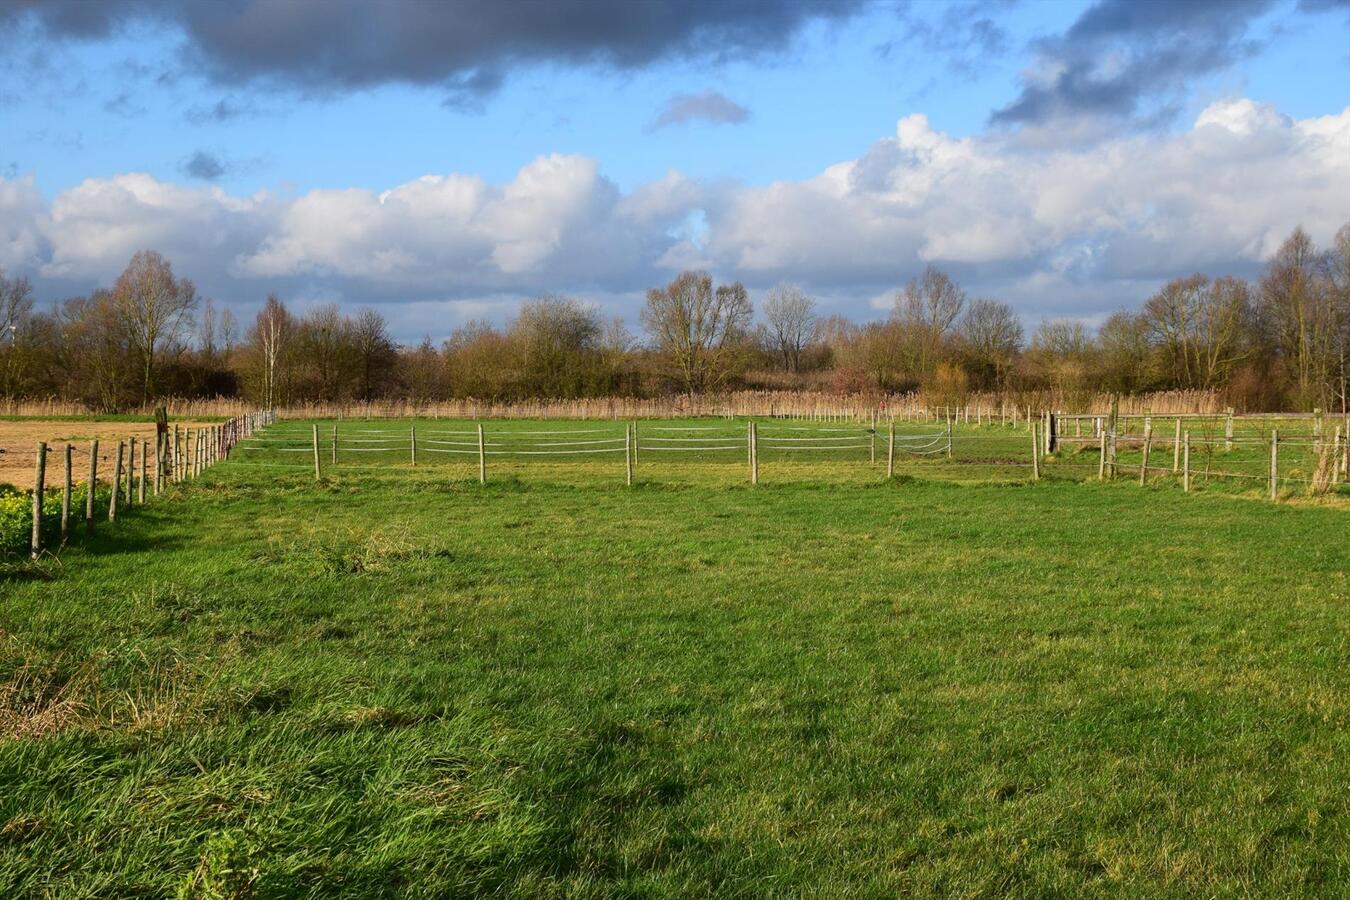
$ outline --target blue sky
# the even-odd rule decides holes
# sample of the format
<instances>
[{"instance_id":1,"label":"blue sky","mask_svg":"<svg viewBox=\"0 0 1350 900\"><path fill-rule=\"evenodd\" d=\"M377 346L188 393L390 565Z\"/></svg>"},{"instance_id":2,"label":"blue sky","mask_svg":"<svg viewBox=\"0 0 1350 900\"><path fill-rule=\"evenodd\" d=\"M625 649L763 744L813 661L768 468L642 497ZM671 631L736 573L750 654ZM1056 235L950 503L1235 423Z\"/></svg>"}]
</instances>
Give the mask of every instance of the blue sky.
<instances>
[{"instance_id":1,"label":"blue sky","mask_svg":"<svg viewBox=\"0 0 1350 900\"><path fill-rule=\"evenodd\" d=\"M338 6L305 0L248 0L232 22L225 4L11 2L0 4L0 37L17 51L0 63L0 267L29 276L48 300L108 283L140 243L154 242L208 293L246 316L271 289L304 304L377 305L401 338L437 337L474 315L503 320L521 299L547 289L586 297L635 324L643 290L694 264L762 290L779 281L801 282L830 309L861 319L885 315L888 295L928 263L951 269L970 291L1012 301L1030 322L1053 314L1095 320L1119 305L1139 302L1164 278L1197 270L1254 274L1274 235L1303 223L1321 243L1350 215L1345 136L1350 125L1350 6L1333 1L1195 0L1188 4L1032 2L753 4L733 16L712 3L573 3L562 25L522 26L534 7L523 0L490 22L472 0L443 4L341 2L358 22L347 29ZM1187 160L1196 167L1195 191L1150 197L1149 168L1187 182ZM383 194L431 175L450 181L396 204ZM1225 197L1256 166L1270 180ZM1287 173L1312 167L1311 183L1289 192ZM306 41L287 57L285 28L302 29ZM1236 234L1229 218L1237 202L1253 224ZM616 20L675 19L668 31ZM1094 204L1045 197L1101 194Z\"/></svg>"}]
</instances>

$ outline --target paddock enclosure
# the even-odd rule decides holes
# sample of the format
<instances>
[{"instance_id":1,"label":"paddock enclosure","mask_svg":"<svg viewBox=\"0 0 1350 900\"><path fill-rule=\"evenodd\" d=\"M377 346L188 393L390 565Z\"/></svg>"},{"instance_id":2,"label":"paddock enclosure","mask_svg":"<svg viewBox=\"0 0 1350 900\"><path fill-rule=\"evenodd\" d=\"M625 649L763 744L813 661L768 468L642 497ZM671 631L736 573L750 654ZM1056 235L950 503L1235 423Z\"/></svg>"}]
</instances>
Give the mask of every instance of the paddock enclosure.
<instances>
[{"instance_id":1,"label":"paddock enclosure","mask_svg":"<svg viewBox=\"0 0 1350 900\"><path fill-rule=\"evenodd\" d=\"M1307 493L1339 495L1347 489L1347 443L1341 420L1294 416L1121 416L1109 431L1106 416L1000 415L994 411L937 411L913 417L717 418L606 420L331 419L278 421L241 442L231 455L230 465L297 472L395 472L418 468L442 471L451 478L557 477L571 471L610 476L620 481L695 478L846 481L906 476L975 481L1012 481L1050 477L1086 481L1131 477L1144 483L1171 482L1183 489L1259 490L1274 497Z\"/></svg>"},{"instance_id":2,"label":"paddock enclosure","mask_svg":"<svg viewBox=\"0 0 1350 900\"><path fill-rule=\"evenodd\" d=\"M63 477L67 436L78 460L100 423L42 423L49 453L31 552L24 492L0 491L0 525L19 537L0 564L0 896L1338 896L1350 872L1350 668L1346 667L1350 494L1328 467L1345 446L1331 418L1232 419L1163 417L1102 419L970 409L893 416L590 418L273 418L264 411L199 426L172 420L161 475L117 463L118 434L102 433L98 484Z\"/></svg>"}]
</instances>

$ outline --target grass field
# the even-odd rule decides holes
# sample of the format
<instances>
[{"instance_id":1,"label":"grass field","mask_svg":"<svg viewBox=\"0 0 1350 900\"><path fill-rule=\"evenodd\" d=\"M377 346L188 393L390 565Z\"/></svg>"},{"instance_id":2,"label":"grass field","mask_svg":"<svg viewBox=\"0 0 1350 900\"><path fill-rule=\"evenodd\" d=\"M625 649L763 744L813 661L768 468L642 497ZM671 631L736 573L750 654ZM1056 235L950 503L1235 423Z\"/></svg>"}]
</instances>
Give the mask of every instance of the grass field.
<instances>
[{"instance_id":1,"label":"grass field","mask_svg":"<svg viewBox=\"0 0 1350 900\"><path fill-rule=\"evenodd\" d=\"M1054 475L1034 485L1013 465L1016 434L1002 483L976 484L918 476L885 483L863 458L766 462L759 487L746 485L744 456L672 470L644 460L633 488L623 487L621 456L577 462L495 462L484 488L471 462L395 467L335 468L317 486L303 463L258 450L221 465L50 561L0 569L0 896L245 895L810 895L1341 895L1350 881L1350 639L1347 510L1337 503L1274 504L1212 491L1186 496L1172 482L1081 484Z\"/></svg>"}]
</instances>

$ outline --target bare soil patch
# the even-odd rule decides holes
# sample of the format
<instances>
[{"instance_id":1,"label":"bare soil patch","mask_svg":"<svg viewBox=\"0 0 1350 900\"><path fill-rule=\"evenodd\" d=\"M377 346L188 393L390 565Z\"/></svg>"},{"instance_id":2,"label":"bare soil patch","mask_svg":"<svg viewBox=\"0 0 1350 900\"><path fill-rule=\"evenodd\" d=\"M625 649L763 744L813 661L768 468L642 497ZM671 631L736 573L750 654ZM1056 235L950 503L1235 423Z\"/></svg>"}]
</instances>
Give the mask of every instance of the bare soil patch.
<instances>
[{"instance_id":1,"label":"bare soil patch","mask_svg":"<svg viewBox=\"0 0 1350 900\"><path fill-rule=\"evenodd\" d=\"M65 443L73 444L73 468L75 480L80 481L87 477L89 444L96 438L99 442L99 471L101 477L110 472L117 442L133 438L150 442L153 448L155 425L152 421L138 422L110 421L60 421L34 419L0 421L0 482L28 489L32 485L37 443L42 440L48 443L47 485L58 484L61 476ZM197 428L212 424L198 421L171 421L171 426Z\"/></svg>"}]
</instances>

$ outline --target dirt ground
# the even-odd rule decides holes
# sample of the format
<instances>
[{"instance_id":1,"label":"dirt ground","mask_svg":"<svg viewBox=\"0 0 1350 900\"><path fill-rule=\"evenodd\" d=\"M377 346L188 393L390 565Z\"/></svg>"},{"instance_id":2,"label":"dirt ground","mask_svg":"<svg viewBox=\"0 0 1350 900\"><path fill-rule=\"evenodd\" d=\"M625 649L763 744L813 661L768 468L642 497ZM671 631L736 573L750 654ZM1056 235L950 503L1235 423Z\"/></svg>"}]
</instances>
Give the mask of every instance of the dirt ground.
<instances>
[{"instance_id":1,"label":"dirt ground","mask_svg":"<svg viewBox=\"0 0 1350 900\"><path fill-rule=\"evenodd\" d=\"M37 442L46 441L48 445L46 482L50 486L59 484L62 478L64 448L67 443L74 445L72 464L75 479L78 483L87 477L90 441L99 440L99 472L101 480L111 471L117 442L133 438L150 442L152 454L155 431L154 422L124 422L17 420L0 422L0 484L8 483L21 488L30 488L33 482ZM211 423L171 420L170 426L197 428Z\"/></svg>"}]
</instances>

